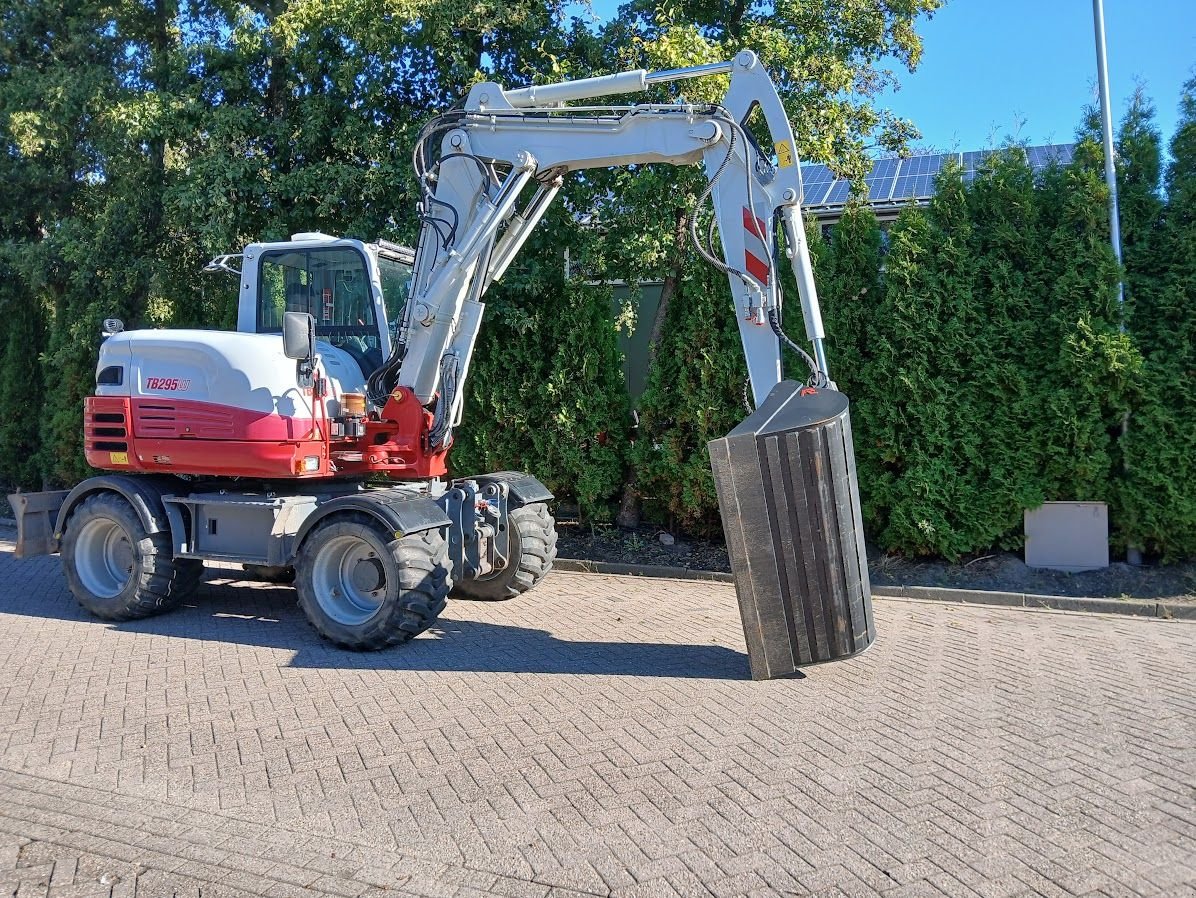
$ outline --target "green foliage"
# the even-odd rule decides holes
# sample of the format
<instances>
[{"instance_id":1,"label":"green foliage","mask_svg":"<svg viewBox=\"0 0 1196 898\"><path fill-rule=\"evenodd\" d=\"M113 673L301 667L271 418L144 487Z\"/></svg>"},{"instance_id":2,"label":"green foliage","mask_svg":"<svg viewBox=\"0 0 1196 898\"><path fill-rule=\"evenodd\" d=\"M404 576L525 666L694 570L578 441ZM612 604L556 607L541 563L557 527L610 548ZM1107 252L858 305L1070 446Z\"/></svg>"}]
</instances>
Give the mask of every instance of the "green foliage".
<instances>
[{"instance_id":1,"label":"green foliage","mask_svg":"<svg viewBox=\"0 0 1196 898\"><path fill-rule=\"evenodd\" d=\"M30 487L68 484L86 475L80 436L82 399L92 391L100 320L116 315L131 325L233 326L237 289L227 278L197 273L212 255L305 229L412 243L417 227L409 150L419 127L479 81L542 82L640 67L661 69L731 58L743 47L755 48L778 78L802 156L829 162L842 174L861 178L873 146L899 151L917 132L875 105L893 76L879 60L914 69L922 51L913 25L940 0L829 0L823 3L633 0L596 33L567 18L564 0L273 1L256 5L152 3L114 6L95 0L50 4L0 1L0 180L15 185L0 222L0 481ZM852 400L861 487L871 539L884 550L949 555L1018 543L1022 511L1047 499L1108 499L1119 542L1176 557L1196 555L1196 178L1196 81L1185 88L1164 191L1159 137L1151 105L1140 93L1129 106L1117 137L1128 318L1122 333L1095 118L1087 114L1075 165L1034 178L1016 150L999 154L972 184L948 169L929 209L906 211L885 236L870 210L850 207L828 238L811 233L833 374ZM562 202L488 299L452 465L461 472L517 467L533 471L592 520L608 517L616 499L639 493L648 512L694 531L714 531L718 514L705 446L744 417L745 371L726 279L699 262L687 241L688 216L705 181L698 168L642 167L587 172L568 181ZM560 254L566 245L586 278L666 281L664 317L650 326L657 338L638 431L632 431L608 290L565 274ZM726 79L685 82L691 102L717 101ZM801 334L800 305L786 303L785 329ZM786 353L787 374L803 378L804 364ZM676 96L675 85L655 89L654 99Z\"/></svg>"},{"instance_id":2,"label":"green foliage","mask_svg":"<svg viewBox=\"0 0 1196 898\"><path fill-rule=\"evenodd\" d=\"M874 214L866 206L853 204L848 207L832 230L829 243L823 244L820 233L811 245L816 279L827 335L828 353L835 357L834 376L839 389L849 396L863 395L861 379L865 361L871 354L870 324L874 318L874 310L882 295L881 267L883 251L882 230ZM786 322L790 333L802 333L800 309L787 306L793 318Z\"/></svg>"},{"instance_id":3,"label":"green foliage","mask_svg":"<svg viewBox=\"0 0 1196 898\"><path fill-rule=\"evenodd\" d=\"M707 532L717 524L717 499L706 446L710 440L722 437L745 416L746 370L725 277L703 264L691 263L686 268L670 307L640 410L640 437L632 449L632 462L638 474L638 487L649 512L665 516L690 531Z\"/></svg>"},{"instance_id":4,"label":"green foliage","mask_svg":"<svg viewBox=\"0 0 1196 898\"><path fill-rule=\"evenodd\" d=\"M81 451L81 401L92 389L100 319L119 315L130 326L233 326L237 291L226 276L197 273L213 255L306 229L412 243L417 225L409 152L418 128L484 78L515 84L592 75L640 65L663 69L730 57L751 45L784 80L786 103L803 136L801 150L862 172L865 147L877 140L896 146L912 127L874 108L873 100L892 77L876 61L889 57L912 69L921 50L912 24L940 0L837 0L813 8L781 3L628 3L617 19L596 33L566 18L564 0L408 0L404 2L279 0L253 5L153 3L115 6L96 0L48 4L0 0L0 164L5 182L22 185L0 217L6 281L0 304L12 326L0 346L0 479L26 486L67 485L88 473ZM693 263L672 240L676 210L692 207L701 172L649 167L593 173L566 186L568 210L593 210L596 228L579 232L564 213L544 229L494 293L469 385L469 418L458 436L457 467L531 467L593 517L602 517L625 477L629 417L606 292L561 277L561 246L567 241L589 276L657 277ZM684 290L728 319L724 290L702 273L707 288ZM685 84L690 100L717 99L725 78ZM686 381L703 382L708 357L687 355Z\"/></svg>"},{"instance_id":5,"label":"green foliage","mask_svg":"<svg viewBox=\"0 0 1196 898\"><path fill-rule=\"evenodd\" d=\"M39 484L41 479L37 417L43 401L43 382L38 357L44 345L45 331L39 304L29 300L11 287L16 283L15 273L0 259L0 315L6 323L5 334L0 345L0 483L25 484Z\"/></svg>"},{"instance_id":6,"label":"green foliage","mask_svg":"<svg viewBox=\"0 0 1196 898\"><path fill-rule=\"evenodd\" d=\"M609 503L622 482L627 444L625 424L629 416L609 290L566 279L557 258L542 266L535 253L488 296L486 318L471 366L466 412L451 459L454 475L515 468L533 472L559 496L576 498L583 516L594 521L609 517ZM560 234L568 225L558 222L545 233Z\"/></svg>"},{"instance_id":7,"label":"green foliage","mask_svg":"<svg viewBox=\"0 0 1196 898\"><path fill-rule=\"evenodd\" d=\"M1127 276L1136 289L1129 329L1145 357L1140 395L1136 396L1123 445L1125 477L1118 485L1114 517L1120 538L1127 543L1172 558L1196 557L1196 411L1196 81L1186 83L1181 97L1179 127L1171 143L1171 161L1166 174L1166 207L1151 239L1151 252L1136 257L1126 254ZM1148 118L1139 131L1155 136L1153 146L1146 140L1140 154L1158 177L1158 136Z\"/></svg>"},{"instance_id":8,"label":"green foliage","mask_svg":"<svg viewBox=\"0 0 1196 898\"><path fill-rule=\"evenodd\" d=\"M874 526L881 544L890 550L958 556L976 545L994 542L1008 528L1007 513L988 478L983 403L977 401L975 336L980 333L983 297L976 289L979 274L969 247L971 233L965 194L957 171L948 171L939 178L939 192L928 211L907 210L891 229L884 290L870 326L870 355L862 366L860 392L853 418L865 516Z\"/></svg>"}]
</instances>

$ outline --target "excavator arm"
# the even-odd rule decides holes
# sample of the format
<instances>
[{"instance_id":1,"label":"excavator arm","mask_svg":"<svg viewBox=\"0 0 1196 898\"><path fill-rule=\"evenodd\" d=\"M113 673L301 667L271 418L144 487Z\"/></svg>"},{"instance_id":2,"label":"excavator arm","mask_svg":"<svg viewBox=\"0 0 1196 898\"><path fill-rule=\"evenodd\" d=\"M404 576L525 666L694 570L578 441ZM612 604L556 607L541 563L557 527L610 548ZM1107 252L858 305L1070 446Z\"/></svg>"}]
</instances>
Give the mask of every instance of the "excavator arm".
<instances>
[{"instance_id":1,"label":"excavator arm","mask_svg":"<svg viewBox=\"0 0 1196 898\"><path fill-rule=\"evenodd\" d=\"M653 73L640 70L578 81L508 90L493 82L474 85L462 107L429 122L416 145L413 163L425 190L412 286L391 359L371 377L370 398L379 406L397 385L409 388L422 405L435 405L436 419L430 435L433 445L446 445L461 413L464 382L479 329L486 289L504 274L572 171L654 163L704 166L708 184L691 219L693 240L703 256L727 275L756 404L760 404L781 378L781 285L778 270L779 232L797 283L811 353L806 355L816 383L828 383L822 324L801 214L802 183L792 131L773 81L754 52L744 50L731 62ZM564 106L566 102L640 91L658 82L730 73L730 87L720 105L646 104L623 106ZM760 148L745 123L758 107L772 146ZM721 247L709 246L716 227Z\"/></svg>"}]
</instances>

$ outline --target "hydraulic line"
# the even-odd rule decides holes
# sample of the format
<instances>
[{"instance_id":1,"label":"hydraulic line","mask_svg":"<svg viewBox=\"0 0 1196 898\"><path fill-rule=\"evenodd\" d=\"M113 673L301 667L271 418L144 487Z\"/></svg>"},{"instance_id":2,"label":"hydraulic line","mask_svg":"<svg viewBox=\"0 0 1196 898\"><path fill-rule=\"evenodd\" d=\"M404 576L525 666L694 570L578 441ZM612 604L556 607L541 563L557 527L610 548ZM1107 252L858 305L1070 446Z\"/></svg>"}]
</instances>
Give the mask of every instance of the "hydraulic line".
<instances>
[{"instance_id":1,"label":"hydraulic line","mask_svg":"<svg viewBox=\"0 0 1196 898\"><path fill-rule=\"evenodd\" d=\"M778 338L790 348L801 356L811 370L811 375L807 382L809 386L823 388L829 385L829 381L812 356L785 334L781 326L780 319L777 309L768 311L768 320L771 328Z\"/></svg>"},{"instance_id":2,"label":"hydraulic line","mask_svg":"<svg viewBox=\"0 0 1196 898\"><path fill-rule=\"evenodd\" d=\"M744 273L719 259L702 244L697 227L698 211L713 192L714 188L733 158L737 131L732 128L727 153L722 162L695 203L693 212L690 217L690 232L692 241L699 253L707 262L726 275L733 276L741 280L750 292L759 293L759 286Z\"/></svg>"}]
</instances>

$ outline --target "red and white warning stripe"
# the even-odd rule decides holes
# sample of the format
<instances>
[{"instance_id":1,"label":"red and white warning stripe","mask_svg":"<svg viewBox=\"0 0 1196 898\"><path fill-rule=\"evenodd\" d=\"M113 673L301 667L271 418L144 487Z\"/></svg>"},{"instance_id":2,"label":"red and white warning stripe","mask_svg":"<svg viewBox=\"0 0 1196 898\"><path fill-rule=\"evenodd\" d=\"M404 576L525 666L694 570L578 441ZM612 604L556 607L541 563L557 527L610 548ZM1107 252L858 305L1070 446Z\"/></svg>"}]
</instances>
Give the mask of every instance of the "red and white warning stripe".
<instances>
[{"instance_id":1,"label":"red and white warning stripe","mask_svg":"<svg viewBox=\"0 0 1196 898\"><path fill-rule=\"evenodd\" d=\"M770 273L769 260L771 256L767 246L766 227L763 220L752 215L751 210L746 205L743 209L743 222L747 235L745 239L745 266L747 271L764 286L768 284Z\"/></svg>"}]
</instances>

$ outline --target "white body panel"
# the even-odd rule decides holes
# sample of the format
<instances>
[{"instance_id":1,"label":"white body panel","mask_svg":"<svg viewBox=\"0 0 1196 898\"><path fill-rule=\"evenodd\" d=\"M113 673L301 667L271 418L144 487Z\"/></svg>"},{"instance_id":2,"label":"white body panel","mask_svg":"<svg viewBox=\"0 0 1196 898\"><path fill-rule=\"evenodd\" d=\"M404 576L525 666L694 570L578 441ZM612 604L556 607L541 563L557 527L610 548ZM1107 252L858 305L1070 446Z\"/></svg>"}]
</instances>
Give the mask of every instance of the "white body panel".
<instances>
[{"instance_id":1,"label":"white body panel","mask_svg":"<svg viewBox=\"0 0 1196 898\"><path fill-rule=\"evenodd\" d=\"M115 364L125 368L122 385L97 385L96 394L211 403L254 412L301 418L313 418L312 397L297 385L296 362L285 357L280 335L198 330L139 330L117 334L102 343L97 372ZM330 384L326 402L329 415L339 414L339 397L345 392L363 392L366 379L351 356L327 343L317 342L319 368Z\"/></svg>"}]
</instances>

